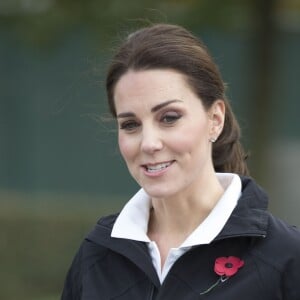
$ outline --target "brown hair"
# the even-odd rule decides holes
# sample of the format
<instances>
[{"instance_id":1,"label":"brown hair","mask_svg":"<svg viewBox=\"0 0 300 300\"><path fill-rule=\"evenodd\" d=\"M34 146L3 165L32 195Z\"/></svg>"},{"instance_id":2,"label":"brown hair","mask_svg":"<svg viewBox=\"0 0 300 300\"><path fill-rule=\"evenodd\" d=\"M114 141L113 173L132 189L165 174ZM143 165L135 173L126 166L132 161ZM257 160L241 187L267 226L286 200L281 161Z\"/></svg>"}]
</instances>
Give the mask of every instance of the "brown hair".
<instances>
[{"instance_id":1,"label":"brown hair","mask_svg":"<svg viewBox=\"0 0 300 300\"><path fill-rule=\"evenodd\" d=\"M116 114L114 100L114 91L116 84L121 77L129 70L166 69L173 69L185 75L190 86L202 101L204 106L207 111L216 100L221 99L224 101L226 109L224 127L222 132L218 139L213 145L212 155L215 171L220 172L233 172L242 175L248 175L248 169L245 161L246 157L240 141L240 128L231 108L225 95L225 86L220 73L217 67L204 44L187 30L177 25L163 24L158 24L143 28L129 35L123 43L113 58L107 74L106 85L109 107L112 114L115 118Z\"/></svg>"}]
</instances>

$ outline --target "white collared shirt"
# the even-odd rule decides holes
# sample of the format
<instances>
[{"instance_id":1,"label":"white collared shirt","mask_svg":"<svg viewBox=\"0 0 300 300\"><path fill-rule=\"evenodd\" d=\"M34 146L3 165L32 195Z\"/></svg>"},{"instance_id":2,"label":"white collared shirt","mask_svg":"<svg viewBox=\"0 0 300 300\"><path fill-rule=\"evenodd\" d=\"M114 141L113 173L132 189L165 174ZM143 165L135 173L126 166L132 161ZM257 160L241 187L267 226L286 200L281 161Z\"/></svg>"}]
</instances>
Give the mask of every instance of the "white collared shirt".
<instances>
[{"instance_id":1,"label":"white collared shirt","mask_svg":"<svg viewBox=\"0 0 300 300\"><path fill-rule=\"evenodd\" d=\"M171 248L162 269L161 266L161 258L157 244L149 239L147 235L149 218L151 206L151 199L143 189L140 189L129 201L124 207L117 218L112 230L111 237L135 240L139 241L146 242L152 259L153 264L156 270L161 283L162 283L171 268L178 258L186 252L193 246L205 244L209 244L220 232L229 218L239 199L241 194L241 181L238 175L231 173L216 173L218 179L224 190L224 193L210 213L204 220L186 239L178 248Z\"/></svg>"}]
</instances>

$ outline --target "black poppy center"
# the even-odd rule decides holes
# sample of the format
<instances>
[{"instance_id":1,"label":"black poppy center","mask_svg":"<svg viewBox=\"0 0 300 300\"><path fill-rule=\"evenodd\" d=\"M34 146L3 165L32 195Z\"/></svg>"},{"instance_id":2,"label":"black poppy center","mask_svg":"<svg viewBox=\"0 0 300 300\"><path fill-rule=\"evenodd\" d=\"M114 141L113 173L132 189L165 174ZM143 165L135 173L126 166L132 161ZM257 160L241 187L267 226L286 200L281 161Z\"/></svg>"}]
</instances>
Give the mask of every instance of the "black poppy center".
<instances>
[{"instance_id":1,"label":"black poppy center","mask_svg":"<svg viewBox=\"0 0 300 300\"><path fill-rule=\"evenodd\" d=\"M232 268L233 266L233 264L228 262L228 263L225 264L225 267L228 268Z\"/></svg>"}]
</instances>

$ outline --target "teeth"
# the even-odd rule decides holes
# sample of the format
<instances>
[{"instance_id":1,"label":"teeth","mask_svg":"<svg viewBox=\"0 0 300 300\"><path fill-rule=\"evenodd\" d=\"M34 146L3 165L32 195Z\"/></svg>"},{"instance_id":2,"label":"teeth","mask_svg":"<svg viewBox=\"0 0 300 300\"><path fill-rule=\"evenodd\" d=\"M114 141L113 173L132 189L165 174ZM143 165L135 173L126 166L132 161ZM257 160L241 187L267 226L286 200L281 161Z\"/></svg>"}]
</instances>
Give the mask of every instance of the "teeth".
<instances>
[{"instance_id":1,"label":"teeth","mask_svg":"<svg viewBox=\"0 0 300 300\"><path fill-rule=\"evenodd\" d=\"M152 172L158 171L166 168L171 165L171 162L166 162L168 163L163 163L155 165L147 166L146 165L147 171Z\"/></svg>"}]
</instances>

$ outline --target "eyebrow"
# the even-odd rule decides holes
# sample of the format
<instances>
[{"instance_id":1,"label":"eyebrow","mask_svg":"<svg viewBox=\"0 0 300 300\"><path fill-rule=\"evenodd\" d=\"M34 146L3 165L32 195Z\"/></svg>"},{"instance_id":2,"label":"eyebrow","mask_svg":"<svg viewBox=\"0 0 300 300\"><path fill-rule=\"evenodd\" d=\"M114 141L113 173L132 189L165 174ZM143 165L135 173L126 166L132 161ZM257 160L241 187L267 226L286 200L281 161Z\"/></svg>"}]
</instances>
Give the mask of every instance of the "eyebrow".
<instances>
[{"instance_id":1,"label":"eyebrow","mask_svg":"<svg viewBox=\"0 0 300 300\"><path fill-rule=\"evenodd\" d=\"M153 113L158 111L164 107L169 105L170 104L178 102L183 102L182 100L174 99L173 100L169 100L161 103L151 108L151 112ZM117 115L117 118L121 118L134 117L135 115L134 113L130 112L125 112Z\"/></svg>"}]
</instances>

